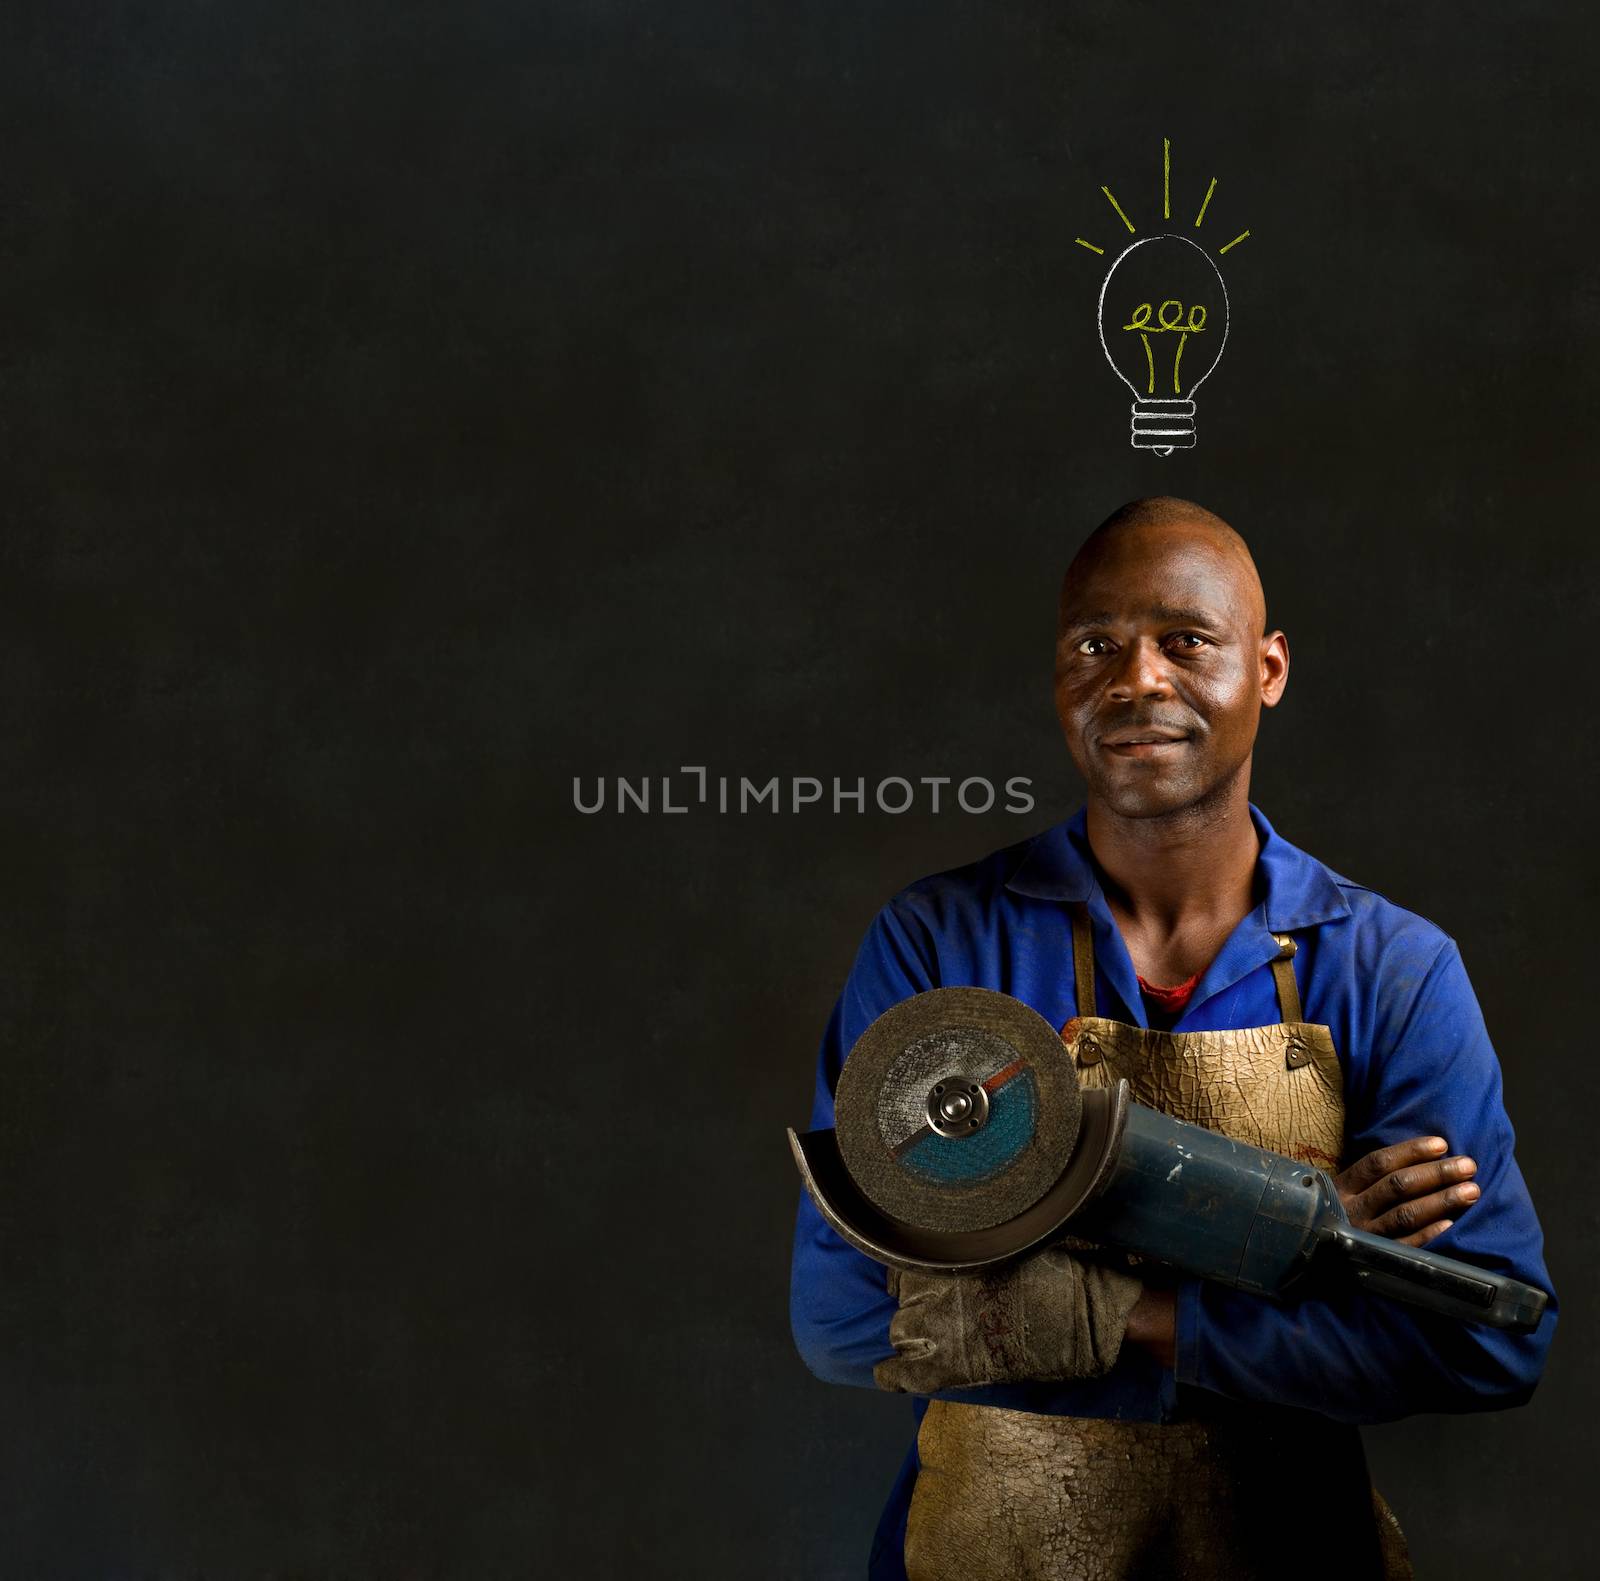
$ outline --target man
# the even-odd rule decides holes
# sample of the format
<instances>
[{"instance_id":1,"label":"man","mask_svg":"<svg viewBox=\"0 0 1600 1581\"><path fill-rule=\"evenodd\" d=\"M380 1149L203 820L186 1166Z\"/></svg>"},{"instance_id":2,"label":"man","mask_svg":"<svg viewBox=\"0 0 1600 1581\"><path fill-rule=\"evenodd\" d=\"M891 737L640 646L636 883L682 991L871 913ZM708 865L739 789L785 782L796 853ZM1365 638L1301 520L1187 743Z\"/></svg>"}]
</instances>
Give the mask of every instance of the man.
<instances>
[{"instance_id":1,"label":"man","mask_svg":"<svg viewBox=\"0 0 1600 1581\"><path fill-rule=\"evenodd\" d=\"M1024 844L909 887L877 916L823 1038L813 1127L833 1125L833 1090L849 1047L881 1011L926 988L969 984L1011 993L1052 1021L1085 1084L1128 1077L1140 1102L1327 1167L1355 1224L1494 1268L1549 1290L1539 1227L1513 1153L1497 1062L1455 944L1434 926L1332 872L1279 837L1247 798L1260 710L1281 700L1290 662L1284 633L1267 629L1261 584L1242 538L1195 503L1160 497L1121 508L1083 545L1062 585L1055 682L1057 713L1088 794L1078 816ZM1084 1245L1052 1248L989 1277L890 1274L837 1238L803 1198L795 1247L791 1315L800 1352L822 1379L913 1392L919 1431L878 1529L871 1575L933 1581L1023 1577L1101 1581L1140 1577L1395 1577L1410 1574L1397 1524L1370 1487L1355 1425L1421 1412L1504 1408L1530 1398L1554 1327L1555 1302L1531 1335L1453 1322L1352 1290L1279 1303L1119 1261Z\"/></svg>"}]
</instances>

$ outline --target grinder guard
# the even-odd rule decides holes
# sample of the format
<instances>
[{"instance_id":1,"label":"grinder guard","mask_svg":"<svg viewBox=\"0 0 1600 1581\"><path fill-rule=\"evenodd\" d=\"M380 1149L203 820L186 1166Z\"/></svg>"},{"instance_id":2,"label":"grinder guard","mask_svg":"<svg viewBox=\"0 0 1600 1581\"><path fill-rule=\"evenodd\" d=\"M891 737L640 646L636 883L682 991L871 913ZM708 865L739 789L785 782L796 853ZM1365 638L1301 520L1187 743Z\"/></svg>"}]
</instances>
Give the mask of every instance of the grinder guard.
<instances>
[{"instance_id":1,"label":"grinder guard","mask_svg":"<svg viewBox=\"0 0 1600 1581\"><path fill-rule=\"evenodd\" d=\"M1131 1104L1126 1081L1112 1088L1085 1092L1078 1139L1070 1161L1055 1183L1036 1204L1005 1223L985 1229L959 1231L928 1229L906 1223L881 1212L856 1186L845 1164L833 1129L786 1134L806 1189L822 1217L842 1238L873 1259L891 1266L935 1272L965 1272L990 1266L1044 1245L1061 1233L1064 1224L1104 1185L1116 1157Z\"/></svg>"}]
</instances>

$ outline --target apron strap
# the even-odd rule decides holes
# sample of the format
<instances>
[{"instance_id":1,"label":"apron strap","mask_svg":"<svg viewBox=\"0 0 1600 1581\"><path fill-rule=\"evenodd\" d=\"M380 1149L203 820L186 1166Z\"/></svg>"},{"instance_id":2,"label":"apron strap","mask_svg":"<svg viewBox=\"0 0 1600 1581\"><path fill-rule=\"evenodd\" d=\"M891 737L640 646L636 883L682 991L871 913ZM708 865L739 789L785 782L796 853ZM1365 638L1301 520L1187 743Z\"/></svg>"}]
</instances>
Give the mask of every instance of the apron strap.
<instances>
[{"instance_id":1,"label":"apron strap","mask_svg":"<svg viewBox=\"0 0 1600 1581\"><path fill-rule=\"evenodd\" d=\"M1270 963L1276 986L1281 1019L1285 1023L1298 1023L1304 1020L1302 1004L1293 966L1293 958L1298 950L1295 940L1287 934L1274 934L1273 938L1279 946L1279 954Z\"/></svg>"},{"instance_id":2,"label":"apron strap","mask_svg":"<svg viewBox=\"0 0 1600 1581\"><path fill-rule=\"evenodd\" d=\"M1091 924L1086 903L1071 903L1070 910L1077 1015L1092 1016L1097 1014L1097 1006Z\"/></svg>"},{"instance_id":3,"label":"apron strap","mask_svg":"<svg viewBox=\"0 0 1600 1581\"><path fill-rule=\"evenodd\" d=\"M1077 1014L1081 1016L1097 1014L1097 1007L1091 923L1086 903L1076 902L1070 905L1070 911ZM1304 1021L1303 1008L1292 961L1297 952L1297 943L1289 934L1273 934L1280 952L1270 963L1278 998L1281 1021L1285 1023L1299 1023Z\"/></svg>"}]
</instances>

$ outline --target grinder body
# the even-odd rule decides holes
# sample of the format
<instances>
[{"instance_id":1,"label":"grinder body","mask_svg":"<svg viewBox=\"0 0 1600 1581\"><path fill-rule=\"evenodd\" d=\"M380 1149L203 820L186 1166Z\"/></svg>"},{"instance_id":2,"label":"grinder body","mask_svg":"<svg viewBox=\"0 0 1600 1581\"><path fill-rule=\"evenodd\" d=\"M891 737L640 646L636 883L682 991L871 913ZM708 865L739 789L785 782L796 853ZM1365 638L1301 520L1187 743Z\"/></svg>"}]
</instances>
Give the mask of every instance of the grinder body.
<instances>
[{"instance_id":1,"label":"grinder body","mask_svg":"<svg viewBox=\"0 0 1600 1581\"><path fill-rule=\"evenodd\" d=\"M1353 1229L1329 1177L1320 1170L1130 1102L1117 1147L1099 1189L1067 1221L1072 1234L1145 1256L1215 1282L1266 1295L1283 1296L1307 1277L1344 1265L1360 1285L1449 1316L1498 1326L1533 1327L1547 1302L1543 1291L1427 1251Z\"/></svg>"}]
</instances>

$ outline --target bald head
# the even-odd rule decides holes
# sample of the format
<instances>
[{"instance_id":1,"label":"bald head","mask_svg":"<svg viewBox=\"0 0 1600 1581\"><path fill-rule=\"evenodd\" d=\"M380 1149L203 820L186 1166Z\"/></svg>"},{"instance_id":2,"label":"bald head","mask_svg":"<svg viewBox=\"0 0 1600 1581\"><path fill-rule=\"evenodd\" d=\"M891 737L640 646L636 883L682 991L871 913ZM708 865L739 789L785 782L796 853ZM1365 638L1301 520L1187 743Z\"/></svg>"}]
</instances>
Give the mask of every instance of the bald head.
<instances>
[{"instance_id":1,"label":"bald head","mask_svg":"<svg viewBox=\"0 0 1600 1581\"><path fill-rule=\"evenodd\" d=\"M1236 613L1257 639L1265 632L1266 616L1264 593L1254 561L1243 538L1220 516L1192 501L1166 495L1133 500L1115 511L1091 533L1074 558L1063 580L1060 611L1065 620L1075 592L1107 572L1135 577L1145 576L1157 561L1195 554L1214 561L1233 591Z\"/></svg>"}]
</instances>

